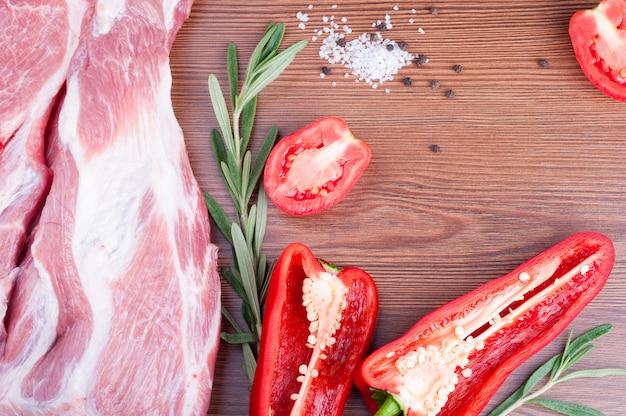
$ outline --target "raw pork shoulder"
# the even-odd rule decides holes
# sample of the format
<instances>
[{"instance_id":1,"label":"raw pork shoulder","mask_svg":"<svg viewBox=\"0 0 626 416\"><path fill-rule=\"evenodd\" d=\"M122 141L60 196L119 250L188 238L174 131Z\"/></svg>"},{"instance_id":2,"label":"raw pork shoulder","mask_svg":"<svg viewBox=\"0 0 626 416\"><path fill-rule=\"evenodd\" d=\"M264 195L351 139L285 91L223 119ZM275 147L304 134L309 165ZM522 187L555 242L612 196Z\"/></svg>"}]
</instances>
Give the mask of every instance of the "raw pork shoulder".
<instances>
[{"instance_id":1,"label":"raw pork shoulder","mask_svg":"<svg viewBox=\"0 0 626 416\"><path fill-rule=\"evenodd\" d=\"M85 1L47 0L31 1L26 4L15 2L0 4L0 26L4 32L0 44L0 260L0 353L6 337L6 332L3 322L19 258L24 250L28 231L42 206L51 178L44 159L44 132L54 100L66 79L70 58L76 46L82 18L86 5Z\"/></svg>"},{"instance_id":2,"label":"raw pork shoulder","mask_svg":"<svg viewBox=\"0 0 626 416\"><path fill-rule=\"evenodd\" d=\"M53 174L51 187L24 259L16 275L6 319L7 336L0 362L0 415L203 415L208 409L219 336L220 298L216 248L210 241L208 217L201 193L190 168L181 130L174 115L170 97L171 79L169 53L174 37L191 8L191 0L101 0L88 10L67 80L66 95L51 127L46 160Z\"/></svg>"}]
</instances>

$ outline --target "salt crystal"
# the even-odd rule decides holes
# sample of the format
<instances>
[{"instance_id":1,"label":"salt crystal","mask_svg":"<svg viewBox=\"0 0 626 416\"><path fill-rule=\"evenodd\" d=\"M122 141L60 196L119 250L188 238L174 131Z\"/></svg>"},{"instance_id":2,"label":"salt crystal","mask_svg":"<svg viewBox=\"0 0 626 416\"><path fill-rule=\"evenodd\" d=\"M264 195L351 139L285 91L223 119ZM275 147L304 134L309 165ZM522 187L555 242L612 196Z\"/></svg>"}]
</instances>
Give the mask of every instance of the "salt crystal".
<instances>
[{"instance_id":1,"label":"salt crystal","mask_svg":"<svg viewBox=\"0 0 626 416\"><path fill-rule=\"evenodd\" d=\"M391 23L391 18L390 14L384 14L384 22L379 20L371 24L376 30L372 33L363 33L359 36L347 42L344 34L352 33L352 29L346 24L340 25L335 22L335 15L323 16L324 27L316 32L312 39L321 39L319 56L331 64L340 64L350 71L344 73L344 78L355 77L355 82L365 82L375 89L388 81L392 81L399 70L411 63L417 57L402 48L394 41L383 36L385 29L389 30L393 27ZM348 19L344 16L340 18L341 23L346 23ZM400 9L396 4L394 10ZM389 93L389 88L384 91ZM331 85L336 86L335 81ZM414 19L409 20L412 24ZM302 18L304 14L298 16Z\"/></svg>"}]
</instances>

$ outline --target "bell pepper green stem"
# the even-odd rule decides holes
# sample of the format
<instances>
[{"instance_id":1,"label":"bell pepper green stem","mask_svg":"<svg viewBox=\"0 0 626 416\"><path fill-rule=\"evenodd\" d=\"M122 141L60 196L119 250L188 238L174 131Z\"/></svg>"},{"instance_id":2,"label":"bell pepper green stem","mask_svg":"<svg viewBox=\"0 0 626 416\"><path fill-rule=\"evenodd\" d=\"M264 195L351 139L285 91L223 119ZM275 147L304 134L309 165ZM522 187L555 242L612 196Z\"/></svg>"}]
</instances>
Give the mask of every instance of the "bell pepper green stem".
<instances>
[{"instance_id":1,"label":"bell pepper green stem","mask_svg":"<svg viewBox=\"0 0 626 416\"><path fill-rule=\"evenodd\" d=\"M399 404L392 395L388 395L387 397L374 416L402 416L403 412Z\"/></svg>"}]
</instances>

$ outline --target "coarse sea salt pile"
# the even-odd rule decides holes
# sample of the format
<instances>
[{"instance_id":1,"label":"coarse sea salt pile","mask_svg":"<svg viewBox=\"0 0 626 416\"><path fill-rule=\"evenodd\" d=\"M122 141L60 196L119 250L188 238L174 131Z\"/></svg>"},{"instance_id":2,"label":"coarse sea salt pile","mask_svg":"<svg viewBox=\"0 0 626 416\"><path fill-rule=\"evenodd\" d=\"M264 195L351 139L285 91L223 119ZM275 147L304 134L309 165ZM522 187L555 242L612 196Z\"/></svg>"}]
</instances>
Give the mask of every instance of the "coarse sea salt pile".
<instances>
[{"instance_id":1,"label":"coarse sea salt pile","mask_svg":"<svg viewBox=\"0 0 626 416\"><path fill-rule=\"evenodd\" d=\"M379 31L373 34L364 33L350 41L345 42L340 39L345 39L343 35L335 33L330 34L323 41L318 55L331 64L341 64L351 70L357 81L365 81L374 88L383 83L394 79L399 70L411 63L415 56L404 50L394 41L383 37Z\"/></svg>"},{"instance_id":2,"label":"coarse sea salt pile","mask_svg":"<svg viewBox=\"0 0 626 416\"><path fill-rule=\"evenodd\" d=\"M385 14L384 19L370 24L375 31L347 39L353 32L352 28L347 24L347 17L341 17L337 22L334 15L322 17L323 28L314 30L311 41L317 41L321 38L319 56L330 64L339 64L351 71L344 74L345 78L355 77L355 82L365 82L373 88L377 88L386 82L393 80L400 70L409 65L417 56L407 51L405 42L398 43L382 35L393 28L390 14ZM298 28L304 30L311 21L309 13L297 12L296 17L299 22ZM417 33L424 34L423 28L419 27ZM414 24L414 18L408 19L409 24ZM321 72L320 77L325 78L327 73ZM314 5L309 5L307 9L312 10ZM394 6L392 11L398 11L398 7ZM331 9L337 9L337 5L333 5ZM411 13L415 14L416 10L412 9ZM333 81L332 86L337 84Z\"/></svg>"}]
</instances>

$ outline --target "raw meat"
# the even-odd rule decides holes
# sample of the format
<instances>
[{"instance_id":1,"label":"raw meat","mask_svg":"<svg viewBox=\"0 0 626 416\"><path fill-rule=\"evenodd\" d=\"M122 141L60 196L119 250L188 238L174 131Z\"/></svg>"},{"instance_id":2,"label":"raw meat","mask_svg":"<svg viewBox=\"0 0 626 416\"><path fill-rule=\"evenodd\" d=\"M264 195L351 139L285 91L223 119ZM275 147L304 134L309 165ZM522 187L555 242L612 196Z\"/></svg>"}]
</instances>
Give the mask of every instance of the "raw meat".
<instances>
[{"instance_id":1,"label":"raw meat","mask_svg":"<svg viewBox=\"0 0 626 416\"><path fill-rule=\"evenodd\" d=\"M32 0L28 2L13 1L0 3L0 27L4 30L0 43L0 140L0 254L0 337L0 353L6 337L6 331L3 323L17 265L25 247L27 234L43 203L51 178L44 159L44 132L54 100L66 79L70 58L76 46L82 18L86 5L82 0L69 3L64 0Z\"/></svg>"},{"instance_id":2,"label":"raw meat","mask_svg":"<svg viewBox=\"0 0 626 416\"><path fill-rule=\"evenodd\" d=\"M209 405L220 327L220 286L217 271L217 248L210 241L208 215L188 161L182 131L174 115L170 96L171 80L169 52L175 36L191 9L191 0L100 0L89 9L69 72L64 100L51 125L46 157L54 177L30 245L17 274L7 313L7 340L0 362L0 414L37 415L205 415Z\"/></svg>"}]
</instances>

